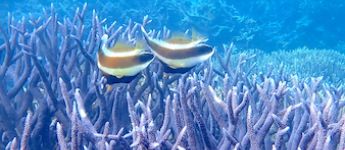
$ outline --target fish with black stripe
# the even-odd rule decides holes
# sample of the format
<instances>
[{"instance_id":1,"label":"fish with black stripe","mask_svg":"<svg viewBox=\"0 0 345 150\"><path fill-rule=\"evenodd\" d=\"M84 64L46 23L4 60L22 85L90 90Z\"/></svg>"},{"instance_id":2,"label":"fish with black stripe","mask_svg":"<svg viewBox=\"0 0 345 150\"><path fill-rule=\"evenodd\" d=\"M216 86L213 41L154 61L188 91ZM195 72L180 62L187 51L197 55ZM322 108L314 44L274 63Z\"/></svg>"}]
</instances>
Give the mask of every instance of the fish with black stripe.
<instances>
[{"instance_id":1,"label":"fish with black stripe","mask_svg":"<svg viewBox=\"0 0 345 150\"><path fill-rule=\"evenodd\" d=\"M102 38L102 45L100 50L98 51L97 56L98 64L97 62L98 67L106 78L107 80L107 84L122 83L129 83L143 70L148 67L150 63L154 60L154 55L151 53L145 50L140 42L138 42L134 45L129 44L121 41L117 42L112 48L109 48L105 45L108 41L108 35L104 34Z\"/></svg>"},{"instance_id":2,"label":"fish with black stripe","mask_svg":"<svg viewBox=\"0 0 345 150\"><path fill-rule=\"evenodd\" d=\"M153 53L162 63L164 67L164 72L169 73L186 73L198 64L199 64L207 60L212 56L214 52L214 48L209 45L205 44L206 39L202 38L195 37L189 38L186 36L173 36L169 39L165 41L151 38L146 31L142 25L141 29L143 33L144 38Z\"/></svg>"}]
</instances>

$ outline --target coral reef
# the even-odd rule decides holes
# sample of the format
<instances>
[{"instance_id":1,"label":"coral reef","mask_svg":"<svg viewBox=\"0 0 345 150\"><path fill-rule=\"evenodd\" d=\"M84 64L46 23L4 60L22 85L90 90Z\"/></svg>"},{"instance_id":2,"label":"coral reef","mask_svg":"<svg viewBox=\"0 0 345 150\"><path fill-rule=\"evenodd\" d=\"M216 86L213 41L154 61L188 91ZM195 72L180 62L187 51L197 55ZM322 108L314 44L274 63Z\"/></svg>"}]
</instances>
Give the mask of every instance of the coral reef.
<instances>
[{"instance_id":1,"label":"coral reef","mask_svg":"<svg viewBox=\"0 0 345 150\"><path fill-rule=\"evenodd\" d=\"M305 78L313 76L324 76L323 80L330 84L337 85L344 84L345 68L345 55L337 51L326 49L309 49L304 47L288 51L281 50L273 52L267 54L259 53L256 58L256 61L258 65L258 70L266 72L270 70L265 66L269 65L273 67L278 67L283 64L284 66L284 70L289 73L298 75L301 78Z\"/></svg>"},{"instance_id":2,"label":"coral reef","mask_svg":"<svg viewBox=\"0 0 345 150\"><path fill-rule=\"evenodd\" d=\"M40 17L23 18L18 22L9 14L7 27L0 30L3 41L0 46L0 82L4 86L0 86L0 149L142 149L307 149L345 149L345 124L342 110L345 104L343 86L322 84L322 77L317 77L306 80L285 72L283 67L279 68L277 72L269 71L259 74L252 71L256 63L248 64L255 56L241 53L235 60L232 56L233 45L225 45L223 57L217 52L215 58L219 65L215 65L211 62L205 63L182 75L173 75L163 73L160 63L156 60L137 78L129 84L114 85L111 89L105 86L104 81L95 63L94 55L99 48L102 35L106 33L111 36L112 44L120 37L131 41L139 34L138 24L131 21L127 25L107 24L93 11L91 19L86 14L86 6L77 9L73 18L58 18L53 6ZM167 29L161 31L151 30L150 34L157 37L167 35ZM84 20L92 20L90 26L84 26ZM150 22L146 16L141 24Z\"/></svg>"},{"instance_id":3,"label":"coral reef","mask_svg":"<svg viewBox=\"0 0 345 150\"><path fill-rule=\"evenodd\" d=\"M285 50L283 49L271 52L267 52L257 49L240 49L234 46L233 50L232 59L233 61L229 63L233 68L238 60L239 56L244 54L253 56L253 58L249 60L242 66L246 69L250 69L252 70L250 75L257 74L266 73L270 72L270 74L279 74L279 71L284 71L285 74L296 75L302 80L306 80L310 77L314 77L323 76L323 83L336 86L340 86L344 84L344 80L345 70L344 66L345 60L345 55L338 51L330 49L311 49L304 47L291 50ZM221 64L217 63L214 65L217 67L221 66ZM217 52L224 55L222 50ZM251 65L255 63L254 67Z\"/></svg>"}]
</instances>

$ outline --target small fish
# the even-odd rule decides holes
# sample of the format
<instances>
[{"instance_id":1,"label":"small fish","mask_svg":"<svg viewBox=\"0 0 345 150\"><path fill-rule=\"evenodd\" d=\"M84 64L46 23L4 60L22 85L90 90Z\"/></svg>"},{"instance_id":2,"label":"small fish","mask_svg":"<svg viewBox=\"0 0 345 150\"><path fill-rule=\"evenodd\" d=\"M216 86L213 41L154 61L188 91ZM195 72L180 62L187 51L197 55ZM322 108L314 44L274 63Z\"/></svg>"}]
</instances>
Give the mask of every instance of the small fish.
<instances>
[{"instance_id":1,"label":"small fish","mask_svg":"<svg viewBox=\"0 0 345 150\"><path fill-rule=\"evenodd\" d=\"M98 64L97 62L98 67L103 73L107 80L107 84L122 83L128 83L135 79L138 74L143 70L148 67L150 63L154 60L154 55L144 50L145 49L140 46L143 45L139 42L134 46L121 41L117 42L114 47L110 48L107 47L106 44L108 40L108 35L104 34L102 38L102 48L98 51L97 56Z\"/></svg>"},{"instance_id":2,"label":"small fish","mask_svg":"<svg viewBox=\"0 0 345 150\"><path fill-rule=\"evenodd\" d=\"M189 39L185 36L174 36L166 41L159 40L149 37L143 26L141 28L144 38L154 54L162 63L164 68L164 72L169 73L185 73L192 69L195 66L200 63L205 61L211 57L214 53L214 49L210 46L204 43L207 39L193 37Z\"/></svg>"}]
</instances>

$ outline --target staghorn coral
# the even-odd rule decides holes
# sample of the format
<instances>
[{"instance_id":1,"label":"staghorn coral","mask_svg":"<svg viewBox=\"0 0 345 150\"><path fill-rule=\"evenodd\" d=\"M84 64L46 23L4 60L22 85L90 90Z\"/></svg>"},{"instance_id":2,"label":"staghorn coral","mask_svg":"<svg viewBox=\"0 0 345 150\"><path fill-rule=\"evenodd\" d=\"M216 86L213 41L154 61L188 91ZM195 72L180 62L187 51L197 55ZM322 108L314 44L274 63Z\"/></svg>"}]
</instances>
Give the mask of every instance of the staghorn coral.
<instances>
[{"instance_id":1,"label":"staghorn coral","mask_svg":"<svg viewBox=\"0 0 345 150\"><path fill-rule=\"evenodd\" d=\"M341 53L333 50L317 49L310 49L303 47L305 48L300 48L289 51L282 51L284 50L273 52L268 54L262 53L264 54L257 55L256 61L258 66L257 70L264 71L268 71L267 66L278 67L282 64L284 67L284 71L290 74L295 74L302 78L306 78L312 76L323 76L325 81L330 84L341 85L344 83L343 77L345 74L345 56Z\"/></svg>"},{"instance_id":2,"label":"staghorn coral","mask_svg":"<svg viewBox=\"0 0 345 150\"><path fill-rule=\"evenodd\" d=\"M280 50L268 53L261 50L255 49L248 49L244 50L237 47L232 43L231 44L222 46L226 49L231 48L232 53L231 58L227 58L226 61L229 62L229 67L237 67L236 65L241 57L250 57L243 64L243 69L248 71L249 75L255 74L260 75L265 73L274 76L285 74L284 80L290 80L288 75L296 75L302 80L307 81L308 78L322 76L323 78L323 82L332 85L337 86L341 86L344 82L343 78L345 69L344 66L345 59L345 55L340 52L334 50L328 49L309 49L305 47L291 50ZM221 49L217 54L217 59L214 59L215 68L219 67L223 67L225 62L218 62L220 55L226 55ZM218 74L219 72L216 70Z\"/></svg>"},{"instance_id":3,"label":"staghorn coral","mask_svg":"<svg viewBox=\"0 0 345 150\"><path fill-rule=\"evenodd\" d=\"M256 75L253 69L255 64L247 64L253 59L252 55L241 54L236 60L232 60L232 46L225 46L223 57L216 58L221 64L215 67L211 61L201 65L184 75L172 75L164 74L159 62L155 62L130 84L114 86L110 91L103 85L104 81L95 64L94 56L100 45L100 37L105 33L112 35L110 45L114 44L118 38L124 38L129 41L136 41L138 24L131 22L125 26L118 26L115 22L109 26L93 11L91 20L92 24L89 28L84 25L84 21L90 18L86 15L86 4L82 9L77 9L74 18L58 18L53 6L40 18L23 19L17 22L9 14L7 28L1 30L3 41L0 46L0 83L5 86L0 86L0 149L172 149L328 149L344 149L345 129L344 119L342 110L345 104L343 88L330 85L322 84L322 77L312 78L307 82L280 70L279 72L269 71ZM150 35L167 37L170 32L166 31L151 31ZM146 25L150 21L146 16L142 24Z\"/></svg>"}]
</instances>

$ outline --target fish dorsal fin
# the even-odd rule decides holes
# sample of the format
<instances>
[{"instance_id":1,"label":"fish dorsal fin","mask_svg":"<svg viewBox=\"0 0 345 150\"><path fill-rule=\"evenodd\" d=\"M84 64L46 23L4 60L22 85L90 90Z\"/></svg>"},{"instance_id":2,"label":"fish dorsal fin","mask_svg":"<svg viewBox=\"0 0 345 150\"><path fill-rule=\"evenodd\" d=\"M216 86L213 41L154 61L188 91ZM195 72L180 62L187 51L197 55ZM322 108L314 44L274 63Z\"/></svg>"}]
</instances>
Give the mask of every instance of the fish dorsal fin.
<instances>
[{"instance_id":1,"label":"fish dorsal fin","mask_svg":"<svg viewBox=\"0 0 345 150\"><path fill-rule=\"evenodd\" d=\"M118 41L112 48L108 48L110 51L115 52L126 52L136 50L136 46L129 43L128 42Z\"/></svg>"},{"instance_id":2,"label":"fish dorsal fin","mask_svg":"<svg viewBox=\"0 0 345 150\"><path fill-rule=\"evenodd\" d=\"M141 49L139 50L144 49L146 48L146 46L145 41L142 39L138 39L137 41L136 39L135 45L135 49Z\"/></svg>"},{"instance_id":3,"label":"fish dorsal fin","mask_svg":"<svg viewBox=\"0 0 345 150\"><path fill-rule=\"evenodd\" d=\"M207 41L207 38L201 34L197 32L194 28L193 27L191 31L191 35L189 34L187 33L189 32L183 33L175 33L171 38L167 40L168 43L173 44L185 44L196 43L194 42L198 43Z\"/></svg>"},{"instance_id":4,"label":"fish dorsal fin","mask_svg":"<svg viewBox=\"0 0 345 150\"><path fill-rule=\"evenodd\" d=\"M203 35L196 31L195 28L192 28L191 32L192 31L191 35L192 33L191 37L192 39L190 40L195 41L201 41L202 42L207 41L207 38Z\"/></svg>"},{"instance_id":5,"label":"fish dorsal fin","mask_svg":"<svg viewBox=\"0 0 345 150\"><path fill-rule=\"evenodd\" d=\"M115 45L114 46L114 47L108 49L111 50L113 52L121 52L136 51L140 51L144 49L146 49L146 44L145 44L146 42L142 39L138 39L133 42L126 41L122 40L117 41Z\"/></svg>"},{"instance_id":6,"label":"fish dorsal fin","mask_svg":"<svg viewBox=\"0 0 345 150\"><path fill-rule=\"evenodd\" d=\"M166 41L169 43L174 44L186 44L191 42L191 38L188 38L185 34L181 33L177 33L175 34L170 38Z\"/></svg>"}]
</instances>

